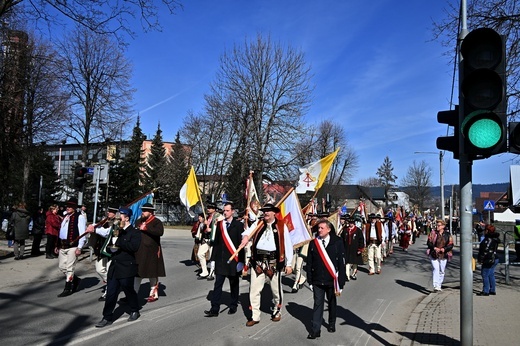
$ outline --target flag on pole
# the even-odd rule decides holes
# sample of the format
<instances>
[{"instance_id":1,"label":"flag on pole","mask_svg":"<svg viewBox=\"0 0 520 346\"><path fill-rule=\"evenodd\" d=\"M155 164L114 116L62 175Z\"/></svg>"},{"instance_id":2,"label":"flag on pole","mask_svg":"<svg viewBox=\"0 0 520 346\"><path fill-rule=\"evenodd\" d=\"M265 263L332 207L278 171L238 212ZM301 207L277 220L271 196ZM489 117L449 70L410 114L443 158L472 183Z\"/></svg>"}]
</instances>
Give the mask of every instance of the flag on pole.
<instances>
[{"instance_id":1,"label":"flag on pole","mask_svg":"<svg viewBox=\"0 0 520 346\"><path fill-rule=\"evenodd\" d=\"M153 196L154 196L153 192L150 192L127 207L132 210L132 216L130 219L131 226L132 224L133 226L139 217L140 219L142 212L141 208L145 203L149 203L153 204Z\"/></svg>"},{"instance_id":2,"label":"flag on pole","mask_svg":"<svg viewBox=\"0 0 520 346\"><path fill-rule=\"evenodd\" d=\"M279 220L283 221L286 225L289 231L291 241L294 246L299 245L309 241L311 236L304 219L299 201L294 189L279 206L280 212L277 216Z\"/></svg>"},{"instance_id":3,"label":"flag on pole","mask_svg":"<svg viewBox=\"0 0 520 346\"><path fill-rule=\"evenodd\" d=\"M308 191L317 191L323 184L326 178L332 164L338 153L340 149L338 148L337 150L318 161L307 165L299 169L301 174L299 178L298 185L296 188L296 193L302 194Z\"/></svg>"},{"instance_id":4,"label":"flag on pole","mask_svg":"<svg viewBox=\"0 0 520 346\"><path fill-rule=\"evenodd\" d=\"M341 219L340 210L338 209L330 214L327 218L328 221L334 226L336 234L339 235L341 230Z\"/></svg>"},{"instance_id":5,"label":"flag on pole","mask_svg":"<svg viewBox=\"0 0 520 346\"><path fill-rule=\"evenodd\" d=\"M252 170L246 183L246 194L247 208L248 206L250 212L251 212L256 216L254 217L258 217L259 211L259 210L261 206L256 190L253 179Z\"/></svg>"},{"instance_id":6,"label":"flag on pole","mask_svg":"<svg viewBox=\"0 0 520 346\"><path fill-rule=\"evenodd\" d=\"M185 183L180 190L180 198L181 202L185 205L190 215L193 216L189 209L200 201L200 193L198 184L193 166L192 166L189 173L188 177Z\"/></svg>"}]
</instances>

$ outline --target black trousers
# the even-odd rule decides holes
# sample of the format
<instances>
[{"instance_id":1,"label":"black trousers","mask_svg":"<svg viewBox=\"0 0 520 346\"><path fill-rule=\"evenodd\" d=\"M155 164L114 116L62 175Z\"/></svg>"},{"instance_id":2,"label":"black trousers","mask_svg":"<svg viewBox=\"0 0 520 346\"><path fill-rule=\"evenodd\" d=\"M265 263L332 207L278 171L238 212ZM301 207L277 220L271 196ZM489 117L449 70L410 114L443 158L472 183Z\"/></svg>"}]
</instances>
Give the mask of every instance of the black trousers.
<instances>
[{"instance_id":1,"label":"black trousers","mask_svg":"<svg viewBox=\"0 0 520 346\"><path fill-rule=\"evenodd\" d=\"M118 297L121 290L125 293L131 312L135 312L139 311L138 296L134 289L134 277L130 277L126 278L122 278L118 279L112 278L108 278L107 285L107 292L105 304L103 310L103 316L107 321L112 321L113 316L113 312L117 303Z\"/></svg>"},{"instance_id":2,"label":"black trousers","mask_svg":"<svg viewBox=\"0 0 520 346\"><path fill-rule=\"evenodd\" d=\"M55 255L54 250L57 246L57 236L49 234L47 234L46 237L47 237L46 250L46 255L48 256L52 256L52 255L56 256L56 253Z\"/></svg>"},{"instance_id":3,"label":"black trousers","mask_svg":"<svg viewBox=\"0 0 520 346\"><path fill-rule=\"evenodd\" d=\"M31 250L31 255L33 256L37 256L41 254L40 248L41 242L43 235L43 233L38 233L40 234L34 234L33 236L33 240Z\"/></svg>"},{"instance_id":4,"label":"black trousers","mask_svg":"<svg viewBox=\"0 0 520 346\"><path fill-rule=\"evenodd\" d=\"M312 323L312 331L315 333L321 332L320 331L322 323L324 310L325 301L325 296L327 297L329 314L328 322L329 326L335 326L336 318L337 298L335 294L334 286L313 285L313 293L314 301Z\"/></svg>"},{"instance_id":5,"label":"black trousers","mask_svg":"<svg viewBox=\"0 0 520 346\"><path fill-rule=\"evenodd\" d=\"M222 295L223 284L228 277L230 285L231 301L230 306L235 308L238 306L239 290L239 275L229 276L221 275L217 274L215 277L215 281L214 286L213 293L211 301L211 311L218 313L220 310L220 303Z\"/></svg>"}]
</instances>

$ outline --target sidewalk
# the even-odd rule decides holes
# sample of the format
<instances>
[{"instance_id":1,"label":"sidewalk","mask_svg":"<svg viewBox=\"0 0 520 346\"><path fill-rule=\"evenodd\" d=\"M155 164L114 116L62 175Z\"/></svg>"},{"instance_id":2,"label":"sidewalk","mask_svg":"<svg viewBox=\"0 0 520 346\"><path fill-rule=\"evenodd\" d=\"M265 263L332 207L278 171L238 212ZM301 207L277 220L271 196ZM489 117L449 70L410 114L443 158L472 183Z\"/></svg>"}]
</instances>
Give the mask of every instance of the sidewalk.
<instances>
[{"instance_id":1,"label":"sidewalk","mask_svg":"<svg viewBox=\"0 0 520 346\"><path fill-rule=\"evenodd\" d=\"M473 299L473 345L485 346L490 345L510 345L518 343L517 322L519 305L517 301L520 293L520 268L511 266L511 285L505 285L504 264L499 264L496 270L497 296L476 296L477 292L481 291L482 285L479 266L474 272ZM460 345L460 291L459 282L453 282L443 285L443 290L438 293L431 293L420 302L411 315L400 346L419 345Z\"/></svg>"}]
</instances>

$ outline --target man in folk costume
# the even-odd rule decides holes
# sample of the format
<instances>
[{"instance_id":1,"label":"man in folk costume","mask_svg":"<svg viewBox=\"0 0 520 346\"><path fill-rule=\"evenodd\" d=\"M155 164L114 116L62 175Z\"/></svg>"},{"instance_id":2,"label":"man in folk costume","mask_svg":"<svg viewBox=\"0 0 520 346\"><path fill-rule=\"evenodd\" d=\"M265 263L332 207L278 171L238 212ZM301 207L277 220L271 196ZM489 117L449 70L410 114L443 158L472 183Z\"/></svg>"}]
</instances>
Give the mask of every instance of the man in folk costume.
<instances>
[{"instance_id":1,"label":"man in folk costume","mask_svg":"<svg viewBox=\"0 0 520 346\"><path fill-rule=\"evenodd\" d=\"M86 232L90 233L89 243L90 243L96 256L95 268L103 283L106 285L108 269L111 253L104 251L110 238L118 209L113 207L108 207L107 216L100 224L96 225L92 224L87 227ZM98 301L104 301L106 297L106 286L102 289L102 294Z\"/></svg>"},{"instance_id":2,"label":"man in folk costume","mask_svg":"<svg viewBox=\"0 0 520 346\"><path fill-rule=\"evenodd\" d=\"M148 278L150 283L150 294L146 301L151 302L158 300L159 277L166 277L165 268L160 238L164 233L164 228L163 224L154 214L155 209L151 203L146 203L141 206L142 213L141 217L136 223L136 228L141 231L142 235L141 243L139 249L136 254L136 259L138 266L138 276L136 276L134 288L138 294L139 288L143 278Z\"/></svg>"},{"instance_id":3,"label":"man in folk costume","mask_svg":"<svg viewBox=\"0 0 520 346\"><path fill-rule=\"evenodd\" d=\"M381 244L383 240L383 226L379 219L381 217L371 213L369 216L369 222L365 224L365 230L364 228L366 242L368 250L369 275L380 274L381 272Z\"/></svg>"},{"instance_id":4,"label":"man in folk costume","mask_svg":"<svg viewBox=\"0 0 520 346\"><path fill-rule=\"evenodd\" d=\"M395 240L397 236L397 234L398 228L395 222L391 216L387 215L387 219L386 217L387 222L385 222L384 227L388 236L388 241L387 256L388 256L393 253L393 249Z\"/></svg>"},{"instance_id":5,"label":"man in folk costume","mask_svg":"<svg viewBox=\"0 0 520 346\"><path fill-rule=\"evenodd\" d=\"M214 267L214 262L210 260L210 272L208 272L207 262L207 258L211 258L212 244L214 237L216 226L217 221L221 219L221 215L216 212L216 205L213 203L208 203L207 208L208 213L207 218L205 222L205 227L201 233L200 245L198 251L197 255L202 271L197 279L200 280L206 279L211 280L215 277L213 275Z\"/></svg>"},{"instance_id":6,"label":"man in folk costume","mask_svg":"<svg viewBox=\"0 0 520 346\"><path fill-rule=\"evenodd\" d=\"M347 223L340 235L343 241L345 250L346 272L346 281L353 280L357 280L358 265L363 265L363 260L362 255L364 248L364 241L363 232L356 226L354 218L348 216L346 219Z\"/></svg>"},{"instance_id":7,"label":"man in folk costume","mask_svg":"<svg viewBox=\"0 0 520 346\"><path fill-rule=\"evenodd\" d=\"M400 227L399 232L401 234L400 245L402 247L403 251L407 252L408 250L409 245L411 244L412 234L411 224L408 217L406 217Z\"/></svg>"},{"instance_id":8,"label":"man in folk costume","mask_svg":"<svg viewBox=\"0 0 520 346\"><path fill-rule=\"evenodd\" d=\"M312 240L309 246L307 261L307 280L313 287L313 296L314 300L312 322L312 329L307 338L314 339L321 336L321 328L323 317L325 297L327 297L329 314L327 331L334 333L335 331L337 299L343 288L346 280L345 263L345 251L343 242L336 234L333 225L327 220L320 220L318 223L318 236Z\"/></svg>"},{"instance_id":9,"label":"man in folk costume","mask_svg":"<svg viewBox=\"0 0 520 346\"><path fill-rule=\"evenodd\" d=\"M75 275L75 270L77 259L86 243L86 238L81 236L85 231L87 222L86 217L76 210L78 205L76 199L70 199L66 205L66 213L62 221L58 240L59 254L58 261L61 272L65 274L66 278L65 288L57 297L63 297L68 296L77 291L81 279Z\"/></svg>"},{"instance_id":10,"label":"man in folk costume","mask_svg":"<svg viewBox=\"0 0 520 346\"><path fill-rule=\"evenodd\" d=\"M246 326L251 327L260 322L261 314L260 308L261 304L261 293L267 280L270 284L271 290L275 306L271 318L273 322L281 321L281 310L283 303L283 292L281 284L281 272L285 269L285 274L289 276L292 272L291 266L293 254L293 248L289 232L285 224L281 221L277 222L276 213L280 213L280 209L272 204L268 203L261 210L264 214L264 223L260 230L251 236L252 240L251 253L251 264L250 299L252 314L252 318L246 322ZM249 232L245 231L241 245L245 246L249 240Z\"/></svg>"},{"instance_id":11,"label":"man in folk costume","mask_svg":"<svg viewBox=\"0 0 520 346\"><path fill-rule=\"evenodd\" d=\"M234 208L232 203L226 202L223 208L224 219L217 222L211 260L215 262L215 278L213 293L211 300L211 308L204 311L206 317L217 317L220 311L220 302L222 294L222 290L226 277L229 281L231 296L231 301L229 307L228 314L233 314L237 312L239 300L239 292L240 274L242 270L244 262L244 250L240 251L228 264L228 259L235 253L241 242L244 225L239 221L233 218L234 212Z\"/></svg>"},{"instance_id":12,"label":"man in folk costume","mask_svg":"<svg viewBox=\"0 0 520 346\"><path fill-rule=\"evenodd\" d=\"M117 303L117 299L121 290L124 291L130 310L129 322L137 320L140 316L139 309L139 305L137 293L134 289L134 278L137 273L137 264L135 258L135 253L139 249L142 237L142 232L138 231L131 225L130 220L132 214L132 210L128 208L120 208L119 212L121 216L121 223L114 228L112 242L106 249L112 254L112 258L107 275L107 293L103 311L103 318L94 326L100 328L113 324L113 313Z\"/></svg>"}]
</instances>

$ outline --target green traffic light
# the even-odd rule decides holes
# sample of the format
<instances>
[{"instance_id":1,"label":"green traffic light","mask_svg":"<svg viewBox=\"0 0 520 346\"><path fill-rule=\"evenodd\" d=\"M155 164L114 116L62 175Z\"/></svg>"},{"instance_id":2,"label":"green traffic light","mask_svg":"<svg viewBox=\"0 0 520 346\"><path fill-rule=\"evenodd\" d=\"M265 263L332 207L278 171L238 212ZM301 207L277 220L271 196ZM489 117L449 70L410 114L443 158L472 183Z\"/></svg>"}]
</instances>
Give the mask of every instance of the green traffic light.
<instances>
[{"instance_id":1,"label":"green traffic light","mask_svg":"<svg viewBox=\"0 0 520 346\"><path fill-rule=\"evenodd\" d=\"M485 149L491 148L500 142L503 134L501 126L495 121L491 119L480 119L471 124L468 130L468 139L471 144L478 148Z\"/></svg>"}]
</instances>

